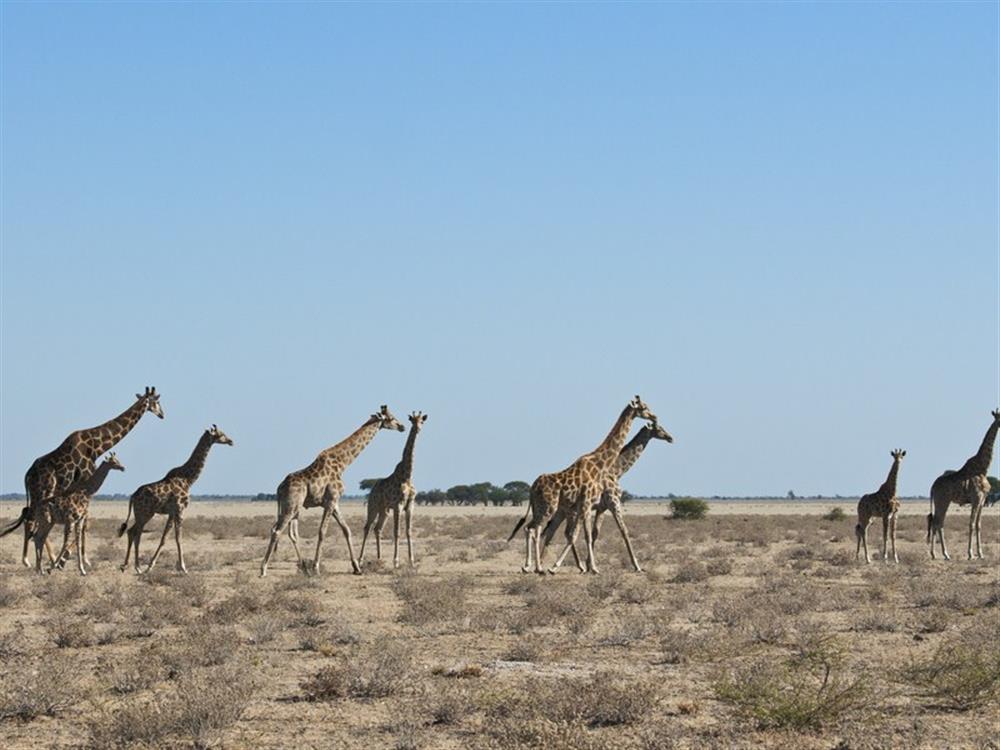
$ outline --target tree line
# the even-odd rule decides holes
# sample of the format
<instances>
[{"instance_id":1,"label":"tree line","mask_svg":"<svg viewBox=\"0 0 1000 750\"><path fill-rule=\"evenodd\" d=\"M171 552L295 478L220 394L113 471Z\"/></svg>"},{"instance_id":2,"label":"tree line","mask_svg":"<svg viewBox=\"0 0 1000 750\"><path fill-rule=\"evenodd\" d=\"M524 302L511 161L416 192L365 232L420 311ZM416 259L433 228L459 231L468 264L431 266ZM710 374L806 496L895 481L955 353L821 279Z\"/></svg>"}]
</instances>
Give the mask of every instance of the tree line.
<instances>
[{"instance_id":1,"label":"tree line","mask_svg":"<svg viewBox=\"0 0 1000 750\"><path fill-rule=\"evenodd\" d=\"M530 484L515 479L500 486L487 482L454 485L446 490L434 489L418 492L414 502L419 505L484 506L522 505L529 500ZM360 482L361 491L369 491L379 479L365 479Z\"/></svg>"}]
</instances>

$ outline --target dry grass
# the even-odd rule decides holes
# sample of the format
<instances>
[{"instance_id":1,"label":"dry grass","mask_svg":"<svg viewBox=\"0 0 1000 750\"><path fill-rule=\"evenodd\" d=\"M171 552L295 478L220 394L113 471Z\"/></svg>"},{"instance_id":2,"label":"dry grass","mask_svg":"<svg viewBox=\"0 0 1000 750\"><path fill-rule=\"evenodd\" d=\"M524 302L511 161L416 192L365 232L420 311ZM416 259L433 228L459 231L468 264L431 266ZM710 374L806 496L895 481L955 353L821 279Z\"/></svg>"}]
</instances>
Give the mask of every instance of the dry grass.
<instances>
[{"instance_id":1,"label":"dry grass","mask_svg":"<svg viewBox=\"0 0 1000 750\"><path fill-rule=\"evenodd\" d=\"M270 519L192 518L186 528L192 575L176 575L169 555L151 575L138 577L103 562L85 579L70 570L39 578L19 566L19 546L0 544L0 747L35 748L327 747L452 749L457 747L640 750L677 748L988 747L996 741L983 717L997 708L998 671L996 620L1000 602L994 562L929 562L918 516L900 518L900 566L856 564L851 517L842 523L814 517L715 515L681 522L666 519L664 509L629 524L634 546L646 572L634 574L619 535L608 532L596 546L601 575L579 575L571 564L552 577L520 574L522 546L503 543L517 515L423 509L417 537L421 567L397 572L384 565L353 577L339 535L328 536L325 575L309 577L297 570L285 539L268 579L256 576ZM125 551L110 522L92 527L94 555L118 563ZM302 524L304 552L315 540L315 517ZM988 541L999 532L995 513L985 519Z\"/></svg>"}]
</instances>

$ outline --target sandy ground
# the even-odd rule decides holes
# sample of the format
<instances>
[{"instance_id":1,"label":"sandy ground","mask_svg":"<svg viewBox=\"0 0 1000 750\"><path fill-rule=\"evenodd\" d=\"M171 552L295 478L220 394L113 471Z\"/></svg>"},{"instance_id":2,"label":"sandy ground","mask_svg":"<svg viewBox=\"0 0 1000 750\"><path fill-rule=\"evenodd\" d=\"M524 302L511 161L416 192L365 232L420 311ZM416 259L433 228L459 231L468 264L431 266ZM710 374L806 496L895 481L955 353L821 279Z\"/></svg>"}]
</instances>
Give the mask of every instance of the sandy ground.
<instances>
[{"instance_id":1,"label":"sandy ground","mask_svg":"<svg viewBox=\"0 0 1000 750\"><path fill-rule=\"evenodd\" d=\"M125 545L113 532L126 513L123 502L95 502L90 550L94 568L84 579L74 568L39 577L19 565L20 534L0 540L0 748L158 747L295 748L540 748L566 750L681 748L997 748L996 683L987 681L985 703L956 705L955 687L934 694L913 670L946 652L959 685L984 674L968 657L1000 665L999 522L994 508L985 517L986 561L964 561L967 510L949 514L947 533L954 560L931 562L923 538L924 503L907 503L899 527L899 566L854 560L853 518L833 523L820 518L834 502L804 503L712 503L709 519L691 522L668 521L664 504L634 503L625 512L644 574L633 573L614 522L605 523L597 547L600 575L579 575L571 561L555 576L522 575L523 541L502 542L523 508L418 508L415 515L417 569L374 565L370 546L365 575L351 576L343 537L332 527L324 546L324 569L318 577L299 572L286 537L267 579L257 577L274 506L268 503L194 503L185 524L186 577L176 573L172 538L152 575L118 571ZM789 708L789 715L817 715L809 725L769 723L744 700L761 673L785 695L817 704ZM302 522L303 552L313 555L318 511ZM343 504L358 548L363 504ZM159 518L141 543L147 560L163 526ZM973 657L955 655L954 644L971 644ZM873 554L879 546L877 523L868 534ZM740 686L741 698L725 695L726 682ZM10 519L20 506L7 502L1 510ZM850 517L855 503L840 502Z\"/></svg>"}]
</instances>

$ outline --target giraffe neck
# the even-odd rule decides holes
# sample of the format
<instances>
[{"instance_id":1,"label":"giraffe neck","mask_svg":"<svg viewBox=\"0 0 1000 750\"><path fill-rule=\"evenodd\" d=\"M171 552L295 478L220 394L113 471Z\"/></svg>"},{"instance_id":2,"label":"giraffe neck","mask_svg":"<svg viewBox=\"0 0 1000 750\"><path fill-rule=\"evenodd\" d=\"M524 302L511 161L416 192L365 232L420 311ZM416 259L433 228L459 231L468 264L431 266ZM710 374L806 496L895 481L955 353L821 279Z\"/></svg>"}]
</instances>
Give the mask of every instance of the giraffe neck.
<instances>
[{"instance_id":1,"label":"giraffe neck","mask_svg":"<svg viewBox=\"0 0 1000 750\"><path fill-rule=\"evenodd\" d=\"M412 478L413 455L415 442L418 430L412 426L406 442L404 446L402 457L394 472L397 479L408 481Z\"/></svg>"},{"instance_id":2,"label":"giraffe neck","mask_svg":"<svg viewBox=\"0 0 1000 750\"><path fill-rule=\"evenodd\" d=\"M341 459L344 467L352 463L372 440L380 428L378 420L370 419L345 439L323 452L326 456L335 456Z\"/></svg>"},{"instance_id":3,"label":"giraffe neck","mask_svg":"<svg viewBox=\"0 0 1000 750\"><path fill-rule=\"evenodd\" d=\"M632 423L635 417L635 412L630 404L624 409L607 436L592 454L601 464L605 471L609 470L616 462L623 447Z\"/></svg>"},{"instance_id":4,"label":"giraffe neck","mask_svg":"<svg viewBox=\"0 0 1000 750\"><path fill-rule=\"evenodd\" d=\"M637 461L652 437L652 433L648 426L644 426L625 446L619 454L615 467L615 473L619 477L625 474Z\"/></svg>"},{"instance_id":5,"label":"giraffe neck","mask_svg":"<svg viewBox=\"0 0 1000 750\"><path fill-rule=\"evenodd\" d=\"M210 434L206 431L200 438L188 460L183 464L173 469L167 474L167 478L180 478L186 480L190 486L196 481L203 469L208 453L214 442Z\"/></svg>"},{"instance_id":6,"label":"giraffe neck","mask_svg":"<svg viewBox=\"0 0 1000 750\"><path fill-rule=\"evenodd\" d=\"M976 455L970 458L963 467L963 470L971 474L986 474L992 462L992 458L994 445L1000 423L995 418L984 437L983 441Z\"/></svg>"},{"instance_id":7,"label":"giraffe neck","mask_svg":"<svg viewBox=\"0 0 1000 750\"><path fill-rule=\"evenodd\" d=\"M96 494L103 484L111 469L111 464L105 461L100 464L92 475L86 479L82 481L80 489L88 496Z\"/></svg>"},{"instance_id":8,"label":"giraffe neck","mask_svg":"<svg viewBox=\"0 0 1000 750\"><path fill-rule=\"evenodd\" d=\"M895 497L897 486L897 480L900 463L899 459L895 458L885 481L879 489L879 494L885 495L889 498Z\"/></svg>"},{"instance_id":9,"label":"giraffe neck","mask_svg":"<svg viewBox=\"0 0 1000 750\"><path fill-rule=\"evenodd\" d=\"M94 460L108 451L124 438L136 425L146 410L146 405L144 399L139 399L133 405L113 419L93 428L81 431L81 436L91 455Z\"/></svg>"}]
</instances>

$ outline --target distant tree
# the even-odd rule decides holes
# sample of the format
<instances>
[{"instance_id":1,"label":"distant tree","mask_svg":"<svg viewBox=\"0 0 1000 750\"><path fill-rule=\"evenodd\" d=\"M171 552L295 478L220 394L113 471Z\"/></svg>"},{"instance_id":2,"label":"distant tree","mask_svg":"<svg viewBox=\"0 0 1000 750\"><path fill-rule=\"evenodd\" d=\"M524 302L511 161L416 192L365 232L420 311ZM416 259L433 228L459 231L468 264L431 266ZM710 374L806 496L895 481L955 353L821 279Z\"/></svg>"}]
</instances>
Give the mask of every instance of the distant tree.
<instances>
[{"instance_id":1,"label":"distant tree","mask_svg":"<svg viewBox=\"0 0 1000 750\"><path fill-rule=\"evenodd\" d=\"M698 498L677 498L671 501L670 505L673 518L685 520L704 518L709 509L708 504L705 500Z\"/></svg>"},{"instance_id":2,"label":"distant tree","mask_svg":"<svg viewBox=\"0 0 1000 750\"><path fill-rule=\"evenodd\" d=\"M472 495L471 488L467 485L456 485L449 488L446 492L447 501L449 505L463 505L468 504Z\"/></svg>"},{"instance_id":3,"label":"distant tree","mask_svg":"<svg viewBox=\"0 0 1000 750\"><path fill-rule=\"evenodd\" d=\"M789 490L787 494L787 498L791 500L797 499L796 498L796 496L794 492L795 491Z\"/></svg>"},{"instance_id":4,"label":"distant tree","mask_svg":"<svg viewBox=\"0 0 1000 750\"><path fill-rule=\"evenodd\" d=\"M470 486L471 501L470 504L481 504L487 507L490 503L491 492L494 488L490 482L480 482Z\"/></svg>"},{"instance_id":5,"label":"distant tree","mask_svg":"<svg viewBox=\"0 0 1000 750\"><path fill-rule=\"evenodd\" d=\"M993 476L988 476L987 478L990 484L990 491L987 497L986 503L991 506L999 501L1000 501L1000 479Z\"/></svg>"},{"instance_id":6,"label":"distant tree","mask_svg":"<svg viewBox=\"0 0 1000 750\"><path fill-rule=\"evenodd\" d=\"M368 478L360 480L360 489L363 491L370 491L379 480L375 478Z\"/></svg>"},{"instance_id":7,"label":"distant tree","mask_svg":"<svg viewBox=\"0 0 1000 750\"><path fill-rule=\"evenodd\" d=\"M512 505L518 506L528 501L530 494L530 485L524 481L515 480L506 483L503 487L507 494L507 498Z\"/></svg>"},{"instance_id":8,"label":"distant tree","mask_svg":"<svg viewBox=\"0 0 1000 750\"><path fill-rule=\"evenodd\" d=\"M628 502L635 499L636 496L626 490L622 490L621 497L622 502Z\"/></svg>"},{"instance_id":9,"label":"distant tree","mask_svg":"<svg viewBox=\"0 0 1000 750\"><path fill-rule=\"evenodd\" d=\"M414 501L420 505L444 505L448 498L446 493L439 489L431 489L433 490L418 492Z\"/></svg>"}]
</instances>

